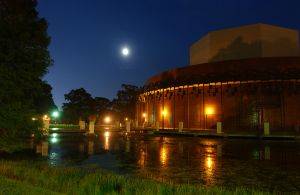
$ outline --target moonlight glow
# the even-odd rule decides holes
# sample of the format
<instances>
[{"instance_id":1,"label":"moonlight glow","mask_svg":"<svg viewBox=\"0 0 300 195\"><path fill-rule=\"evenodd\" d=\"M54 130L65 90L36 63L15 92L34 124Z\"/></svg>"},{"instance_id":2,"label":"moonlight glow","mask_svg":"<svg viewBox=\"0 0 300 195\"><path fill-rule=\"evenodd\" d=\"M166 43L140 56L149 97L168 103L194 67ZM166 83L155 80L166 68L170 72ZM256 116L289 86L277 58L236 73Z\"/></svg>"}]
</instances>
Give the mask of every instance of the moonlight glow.
<instances>
[{"instance_id":1,"label":"moonlight glow","mask_svg":"<svg viewBox=\"0 0 300 195\"><path fill-rule=\"evenodd\" d=\"M123 47L121 51L122 55L125 57L129 56L130 54L130 49L127 47Z\"/></svg>"}]
</instances>

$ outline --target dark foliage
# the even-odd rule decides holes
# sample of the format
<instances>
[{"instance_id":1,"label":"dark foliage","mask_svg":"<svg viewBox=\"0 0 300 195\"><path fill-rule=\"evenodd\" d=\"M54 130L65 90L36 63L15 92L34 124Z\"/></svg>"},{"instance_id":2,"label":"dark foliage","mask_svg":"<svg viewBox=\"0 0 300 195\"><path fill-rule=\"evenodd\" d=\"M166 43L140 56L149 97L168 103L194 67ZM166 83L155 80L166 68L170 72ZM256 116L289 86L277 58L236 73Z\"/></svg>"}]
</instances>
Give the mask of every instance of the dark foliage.
<instances>
[{"instance_id":1,"label":"dark foliage","mask_svg":"<svg viewBox=\"0 0 300 195\"><path fill-rule=\"evenodd\" d=\"M88 120L89 116L94 115L100 115L102 114L110 108L110 100L106 98L101 97L97 97L93 98L85 89L81 88L72 90L67 94L65 94L65 97L66 103L63 104L64 122L76 124L80 118L83 120Z\"/></svg>"},{"instance_id":2,"label":"dark foliage","mask_svg":"<svg viewBox=\"0 0 300 195\"><path fill-rule=\"evenodd\" d=\"M47 72L49 67L52 63L48 50L48 46L50 42L50 38L47 34L47 30L48 24L44 19L39 17L36 8L36 1L28 0L0 0L0 134L1 132L0 148L3 148L3 143L10 139L20 139L29 135L34 132L37 134L37 130L41 123L31 121L32 116L44 113L55 107L52 99L51 90L51 86L44 82L42 78Z\"/></svg>"},{"instance_id":3,"label":"dark foliage","mask_svg":"<svg viewBox=\"0 0 300 195\"><path fill-rule=\"evenodd\" d=\"M123 84L122 87L122 89L118 91L116 99L113 100L112 105L112 109L117 113L118 113L120 118L128 117L132 119L136 118L135 117L135 114L136 104L140 91L139 87L136 86Z\"/></svg>"}]
</instances>

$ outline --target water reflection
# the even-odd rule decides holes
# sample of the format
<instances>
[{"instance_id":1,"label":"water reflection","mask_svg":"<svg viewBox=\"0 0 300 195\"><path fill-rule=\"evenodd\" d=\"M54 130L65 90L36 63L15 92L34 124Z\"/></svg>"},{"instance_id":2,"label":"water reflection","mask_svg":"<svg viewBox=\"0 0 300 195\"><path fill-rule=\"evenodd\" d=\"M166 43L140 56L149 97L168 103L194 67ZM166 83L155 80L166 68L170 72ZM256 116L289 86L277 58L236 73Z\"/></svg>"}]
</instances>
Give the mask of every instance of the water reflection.
<instances>
[{"instance_id":1,"label":"water reflection","mask_svg":"<svg viewBox=\"0 0 300 195\"><path fill-rule=\"evenodd\" d=\"M138 161L139 167L144 168L146 163L146 151L145 153L144 149L140 149L139 160Z\"/></svg>"},{"instance_id":2,"label":"water reflection","mask_svg":"<svg viewBox=\"0 0 300 195\"><path fill-rule=\"evenodd\" d=\"M270 160L271 156L270 155L270 147L269 146L265 146L265 149L264 154L265 160Z\"/></svg>"},{"instance_id":3,"label":"water reflection","mask_svg":"<svg viewBox=\"0 0 300 195\"><path fill-rule=\"evenodd\" d=\"M167 166L168 156L168 146L167 148L166 144L162 144L161 148L160 149L160 162L162 166L162 167L166 167Z\"/></svg>"},{"instance_id":4,"label":"water reflection","mask_svg":"<svg viewBox=\"0 0 300 195\"><path fill-rule=\"evenodd\" d=\"M274 177L281 175L288 177L290 182L286 182L287 178L283 180L274 179L278 189L287 187L292 189L300 185L300 155L299 151L300 145L298 142L265 142L254 140L221 140L194 138L166 137L157 137L137 134L128 136L107 131L101 133L99 137L95 138L90 138L80 135L73 136L58 134L51 135L48 140L37 145L36 152L44 156L48 155L49 163L53 165L60 165L58 164L71 165L78 164L82 166L92 163L119 173L134 174L144 177L159 178L176 183L194 183L212 186L217 184L231 187L235 187L240 185L250 187L254 184L266 188L276 185L269 181ZM54 137L58 141L53 141Z\"/></svg>"},{"instance_id":5,"label":"water reflection","mask_svg":"<svg viewBox=\"0 0 300 195\"><path fill-rule=\"evenodd\" d=\"M43 156L48 156L49 146L47 141L42 141L42 142L36 145L36 152L37 154L41 154Z\"/></svg>"},{"instance_id":6,"label":"water reflection","mask_svg":"<svg viewBox=\"0 0 300 195\"><path fill-rule=\"evenodd\" d=\"M94 140L89 140L88 143L88 155L90 155L94 154Z\"/></svg>"},{"instance_id":7,"label":"water reflection","mask_svg":"<svg viewBox=\"0 0 300 195\"><path fill-rule=\"evenodd\" d=\"M105 137L104 144L104 150L109 150L109 144L110 132L106 131L105 133L104 131L104 139Z\"/></svg>"},{"instance_id":8,"label":"water reflection","mask_svg":"<svg viewBox=\"0 0 300 195\"><path fill-rule=\"evenodd\" d=\"M213 172L215 164L214 164L215 162L212 156L209 155L205 157L205 162L204 160L205 164L204 170L205 172L205 183L209 185L211 185L212 184L214 179L213 176Z\"/></svg>"}]
</instances>

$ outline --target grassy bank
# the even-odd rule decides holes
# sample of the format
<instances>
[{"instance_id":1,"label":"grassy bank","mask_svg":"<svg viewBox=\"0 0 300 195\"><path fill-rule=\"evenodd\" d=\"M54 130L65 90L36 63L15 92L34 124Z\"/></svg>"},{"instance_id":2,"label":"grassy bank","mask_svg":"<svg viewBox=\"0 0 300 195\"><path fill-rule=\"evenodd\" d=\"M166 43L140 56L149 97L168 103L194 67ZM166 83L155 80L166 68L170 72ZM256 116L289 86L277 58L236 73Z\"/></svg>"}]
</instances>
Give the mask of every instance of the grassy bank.
<instances>
[{"instance_id":1,"label":"grassy bank","mask_svg":"<svg viewBox=\"0 0 300 195\"><path fill-rule=\"evenodd\" d=\"M27 161L20 162L2 161L0 163L0 194L81 194L268 194L246 189L238 189L231 191L221 188L206 188L201 186L166 184L148 180L124 176L116 175L105 171L90 167L89 169L75 168L54 168L42 163L26 162Z\"/></svg>"}]
</instances>

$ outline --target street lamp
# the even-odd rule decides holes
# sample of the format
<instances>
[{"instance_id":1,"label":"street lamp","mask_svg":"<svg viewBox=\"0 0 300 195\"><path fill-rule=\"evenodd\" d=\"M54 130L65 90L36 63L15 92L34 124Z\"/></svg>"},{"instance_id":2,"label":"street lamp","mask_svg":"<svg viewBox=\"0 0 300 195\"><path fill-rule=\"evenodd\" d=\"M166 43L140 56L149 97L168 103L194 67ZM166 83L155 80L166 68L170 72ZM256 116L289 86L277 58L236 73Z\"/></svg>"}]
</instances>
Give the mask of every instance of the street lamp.
<instances>
[{"instance_id":1,"label":"street lamp","mask_svg":"<svg viewBox=\"0 0 300 195\"><path fill-rule=\"evenodd\" d=\"M104 122L107 124L111 122L111 117L107 116L104 118Z\"/></svg>"},{"instance_id":2,"label":"street lamp","mask_svg":"<svg viewBox=\"0 0 300 195\"><path fill-rule=\"evenodd\" d=\"M52 117L57 118L59 117L59 112L58 111L54 111L53 113L52 111Z\"/></svg>"},{"instance_id":3,"label":"street lamp","mask_svg":"<svg viewBox=\"0 0 300 195\"><path fill-rule=\"evenodd\" d=\"M59 116L60 115L58 111L53 111L51 115L53 118L55 122L56 124L57 122L57 120Z\"/></svg>"}]
</instances>

